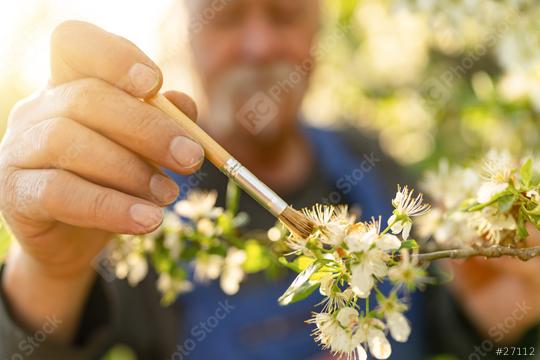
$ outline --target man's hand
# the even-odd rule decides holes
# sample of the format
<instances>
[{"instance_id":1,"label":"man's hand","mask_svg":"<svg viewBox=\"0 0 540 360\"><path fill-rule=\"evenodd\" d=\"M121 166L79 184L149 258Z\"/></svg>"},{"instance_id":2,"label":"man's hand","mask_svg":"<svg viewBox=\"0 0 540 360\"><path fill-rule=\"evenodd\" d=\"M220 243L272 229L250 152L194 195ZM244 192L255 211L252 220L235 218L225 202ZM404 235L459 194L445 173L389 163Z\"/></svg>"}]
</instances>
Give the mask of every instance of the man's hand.
<instances>
[{"instance_id":1,"label":"man's hand","mask_svg":"<svg viewBox=\"0 0 540 360\"><path fill-rule=\"evenodd\" d=\"M36 329L47 315L57 315L64 324L59 339L68 340L75 328L81 308L94 275L91 265L93 259L114 233L148 233L162 222L162 207L174 201L178 194L178 186L155 165L162 166L184 174L198 170L203 160L204 152L200 146L186 136L173 120L159 110L138 100L153 95L161 88L162 78L159 68L131 42L86 23L71 21L62 24L54 31L51 43L51 81L47 88L16 106L10 115L7 132L0 146L0 209L19 242L8 258L3 280L3 285L15 314L25 326ZM197 109L191 99L180 93L168 93L168 97L183 111L194 119Z\"/></svg>"}]
</instances>

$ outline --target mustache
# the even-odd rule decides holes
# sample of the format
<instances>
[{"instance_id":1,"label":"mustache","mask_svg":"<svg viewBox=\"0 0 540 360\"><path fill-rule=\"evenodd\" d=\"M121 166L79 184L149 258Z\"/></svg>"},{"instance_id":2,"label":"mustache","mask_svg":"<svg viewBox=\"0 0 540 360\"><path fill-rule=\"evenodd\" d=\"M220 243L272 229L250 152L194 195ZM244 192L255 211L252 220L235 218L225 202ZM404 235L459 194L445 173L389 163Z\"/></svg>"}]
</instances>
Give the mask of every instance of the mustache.
<instances>
[{"instance_id":1,"label":"mustache","mask_svg":"<svg viewBox=\"0 0 540 360\"><path fill-rule=\"evenodd\" d=\"M219 82L220 91L226 91L238 93L250 93L258 91L264 91L269 89L273 86L277 86L288 79L295 71L295 67L292 63L280 62L267 65L257 66L246 65L236 67L228 72Z\"/></svg>"},{"instance_id":2,"label":"mustache","mask_svg":"<svg viewBox=\"0 0 540 360\"><path fill-rule=\"evenodd\" d=\"M276 62L266 65L241 65L231 69L218 80L211 90L209 100L209 116L215 130L224 133L230 133L234 128L237 121L236 116L242 107L249 104L249 100L261 92L271 98L275 106L279 106L284 101L300 96L303 92L306 76L297 65L286 62ZM279 122L273 121L265 126L265 131L257 135L260 140L265 136L271 136L278 131ZM279 95L274 96L277 92Z\"/></svg>"}]
</instances>

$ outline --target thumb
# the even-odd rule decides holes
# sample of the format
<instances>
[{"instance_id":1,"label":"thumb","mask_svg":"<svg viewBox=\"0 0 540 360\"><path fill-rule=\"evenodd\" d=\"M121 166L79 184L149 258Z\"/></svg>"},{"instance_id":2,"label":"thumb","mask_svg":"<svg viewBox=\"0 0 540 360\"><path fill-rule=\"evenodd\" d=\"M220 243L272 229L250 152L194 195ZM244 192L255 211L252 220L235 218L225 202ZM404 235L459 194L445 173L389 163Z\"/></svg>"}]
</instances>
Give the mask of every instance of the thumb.
<instances>
[{"instance_id":1,"label":"thumb","mask_svg":"<svg viewBox=\"0 0 540 360\"><path fill-rule=\"evenodd\" d=\"M71 20L63 23L56 27L51 37L51 85L57 85L82 78L92 77L103 80L127 92L136 97L144 98L154 95L162 85L162 75L160 70L145 53L128 40L108 32L94 25L85 22Z\"/></svg>"}]
</instances>

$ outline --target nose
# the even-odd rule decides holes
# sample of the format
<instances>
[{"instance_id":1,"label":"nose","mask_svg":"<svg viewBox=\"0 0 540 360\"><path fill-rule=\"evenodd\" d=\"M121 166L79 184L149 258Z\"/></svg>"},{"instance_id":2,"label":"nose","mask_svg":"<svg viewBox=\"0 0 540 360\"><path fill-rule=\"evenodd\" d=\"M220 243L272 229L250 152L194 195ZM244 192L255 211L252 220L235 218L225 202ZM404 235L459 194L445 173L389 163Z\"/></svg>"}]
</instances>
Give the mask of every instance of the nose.
<instances>
[{"instance_id":1,"label":"nose","mask_svg":"<svg viewBox=\"0 0 540 360\"><path fill-rule=\"evenodd\" d=\"M242 56L246 62L258 65L262 65L270 63L280 56L279 36L278 32L272 24L261 16L257 17L253 17L249 20L244 28L242 46Z\"/></svg>"}]
</instances>

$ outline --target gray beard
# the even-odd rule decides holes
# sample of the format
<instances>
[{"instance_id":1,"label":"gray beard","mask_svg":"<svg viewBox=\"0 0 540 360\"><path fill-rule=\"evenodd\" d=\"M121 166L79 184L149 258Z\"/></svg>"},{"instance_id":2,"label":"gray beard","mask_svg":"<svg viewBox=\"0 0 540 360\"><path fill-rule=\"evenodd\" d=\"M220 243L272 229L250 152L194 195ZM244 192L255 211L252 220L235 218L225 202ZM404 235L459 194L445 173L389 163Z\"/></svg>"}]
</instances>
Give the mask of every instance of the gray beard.
<instances>
[{"instance_id":1,"label":"gray beard","mask_svg":"<svg viewBox=\"0 0 540 360\"><path fill-rule=\"evenodd\" d=\"M301 97L305 88L307 78L306 74L299 74L294 65L287 63L276 63L265 67L238 67L230 71L210 90L209 99L208 118L213 130L223 136L231 136L241 133L249 133L237 119L237 114L251 99L256 94L262 93L269 97L280 112L282 108L289 100ZM250 134L256 136L258 141L268 141L276 137L282 131L280 121L276 120L268 122L260 132ZM280 91L280 96L275 95L274 91ZM294 74L296 81L291 81ZM288 83L287 89L282 85Z\"/></svg>"}]
</instances>

